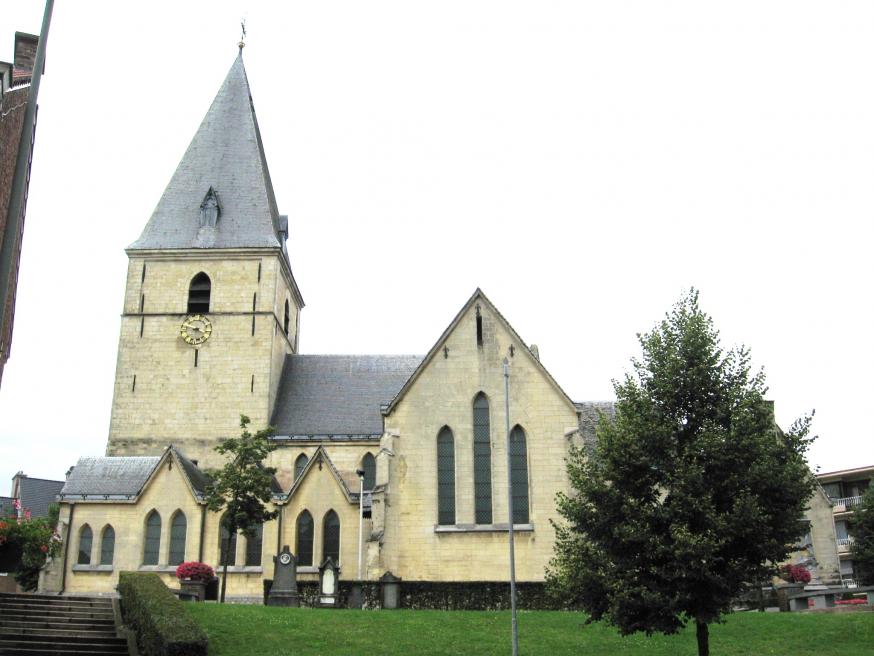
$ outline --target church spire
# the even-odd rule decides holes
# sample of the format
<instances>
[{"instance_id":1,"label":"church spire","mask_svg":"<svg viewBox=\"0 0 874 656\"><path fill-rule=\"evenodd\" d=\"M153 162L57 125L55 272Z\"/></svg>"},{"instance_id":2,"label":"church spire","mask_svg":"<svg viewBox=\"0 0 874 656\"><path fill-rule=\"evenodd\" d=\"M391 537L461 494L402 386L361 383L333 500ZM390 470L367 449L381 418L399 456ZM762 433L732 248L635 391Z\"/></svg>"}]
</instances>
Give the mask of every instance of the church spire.
<instances>
[{"instance_id":1,"label":"church spire","mask_svg":"<svg viewBox=\"0 0 874 656\"><path fill-rule=\"evenodd\" d=\"M130 246L128 250L143 250L264 247L284 249L284 239L287 234L278 211L244 65L241 48L214 100L171 179L139 239ZM210 194L221 201L214 220L203 221L204 212L203 205Z\"/></svg>"}]
</instances>

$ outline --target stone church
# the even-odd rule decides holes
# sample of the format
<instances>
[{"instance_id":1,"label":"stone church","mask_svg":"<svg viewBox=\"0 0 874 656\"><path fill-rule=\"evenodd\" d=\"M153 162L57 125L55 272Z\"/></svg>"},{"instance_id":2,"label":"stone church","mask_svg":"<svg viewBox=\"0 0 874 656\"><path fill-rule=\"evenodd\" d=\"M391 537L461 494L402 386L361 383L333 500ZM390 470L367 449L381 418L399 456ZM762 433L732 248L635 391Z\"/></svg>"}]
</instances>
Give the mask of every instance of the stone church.
<instances>
[{"instance_id":1,"label":"stone church","mask_svg":"<svg viewBox=\"0 0 874 656\"><path fill-rule=\"evenodd\" d=\"M171 584L176 564L201 560L219 569L222 517L205 509L206 470L223 462L213 449L221 439L239 434L240 413L251 417L253 429L275 426L277 447L267 463L277 469L271 503L280 513L253 537L233 536L227 558L229 598L258 598L262 593L262 579L273 577L273 556L286 544L297 555L299 580L317 579L319 564L329 555L339 562L341 580L376 580L388 572L408 582L508 581L508 463L511 470L517 579L540 583L553 550L556 494L569 488L564 462L569 446L589 436L600 409L610 410L610 404L574 403L484 293L477 289L448 323L425 355L311 355L298 352L303 296L295 281L286 247L289 219L278 210L240 51L141 235L126 251L129 257L107 455L79 459L59 496L65 549L41 578L43 591L112 592L121 570L157 571ZM510 368L510 454L506 450L504 359ZM364 505L362 569L359 573L359 501Z\"/></svg>"}]
</instances>

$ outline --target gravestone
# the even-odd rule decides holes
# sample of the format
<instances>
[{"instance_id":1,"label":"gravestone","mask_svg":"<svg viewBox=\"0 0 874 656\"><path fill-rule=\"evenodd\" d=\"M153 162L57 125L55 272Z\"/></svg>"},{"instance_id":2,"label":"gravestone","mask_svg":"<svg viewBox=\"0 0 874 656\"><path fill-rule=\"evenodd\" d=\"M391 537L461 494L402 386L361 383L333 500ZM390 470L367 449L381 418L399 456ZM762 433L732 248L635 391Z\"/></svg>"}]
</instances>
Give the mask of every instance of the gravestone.
<instances>
[{"instance_id":1,"label":"gravestone","mask_svg":"<svg viewBox=\"0 0 874 656\"><path fill-rule=\"evenodd\" d=\"M296 578L296 557L290 551L288 545L284 545L282 550L278 556L274 556L274 574L273 583L267 599L267 605L274 606L299 607L300 603Z\"/></svg>"},{"instance_id":2,"label":"gravestone","mask_svg":"<svg viewBox=\"0 0 874 656\"><path fill-rule=\"evenodd\" d=\"M318 605L322 607L337 607L337 601L340 569L329 555L319 568L320 577L319 580L319 590Z\"/></svg>"},{"instance_id":3,"label":"gravestone","mask_svg":"<svg viewBox=\"0 0 874 656\"><path fill-rule=\"evenodd\" d=\"M394 576L389 570L379 578L381 584L382 592L382 609L398 609L400 600L400 588L401 578Z\"/></svg>"}]
</instances>

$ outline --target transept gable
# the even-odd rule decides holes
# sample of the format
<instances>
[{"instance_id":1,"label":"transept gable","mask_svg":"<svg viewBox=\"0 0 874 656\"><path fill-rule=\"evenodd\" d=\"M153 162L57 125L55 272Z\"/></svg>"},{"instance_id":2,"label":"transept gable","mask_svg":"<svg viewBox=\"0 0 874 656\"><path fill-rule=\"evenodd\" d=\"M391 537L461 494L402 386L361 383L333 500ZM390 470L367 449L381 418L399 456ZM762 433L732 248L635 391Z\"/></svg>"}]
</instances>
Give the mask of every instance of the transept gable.
<instances>
[{"instance_id":1,"label":"transept gable","mask_svg":"<svg viewBox=\"0 0 874 656\"><path fill-rule=\"evenodd\" d=\"M319 446L316 450L290 488L287 493L274 497L278 503L287 503L296 497L308 480L320 476L327 476L331 479L349 504L357 504L359 497L358 491L354 489L358 478L354 472L341 472L334 463L323 446ZM365 506L369 506L370 493L365 493Z\"/></svg>"}]
</instances>

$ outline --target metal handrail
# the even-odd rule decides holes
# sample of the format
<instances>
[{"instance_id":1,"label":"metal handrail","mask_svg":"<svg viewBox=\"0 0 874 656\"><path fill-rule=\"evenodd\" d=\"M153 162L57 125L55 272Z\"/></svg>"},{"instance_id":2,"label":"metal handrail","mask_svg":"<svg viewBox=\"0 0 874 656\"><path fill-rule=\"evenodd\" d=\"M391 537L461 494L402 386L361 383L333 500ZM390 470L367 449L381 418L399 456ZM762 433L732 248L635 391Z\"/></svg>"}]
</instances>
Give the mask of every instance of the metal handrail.
<instances>
[{"instance_id":1,"label":"metal handrail","mask_svg":"<svg viewBox=\"0 0 874 656\"><path fill-rule=\"evenodd\" d=\"M834 505L847 507L860 505L862 497L860 496L849 496L851 497L835 498L830 499Z\"/></svg>"}]
</instances>

